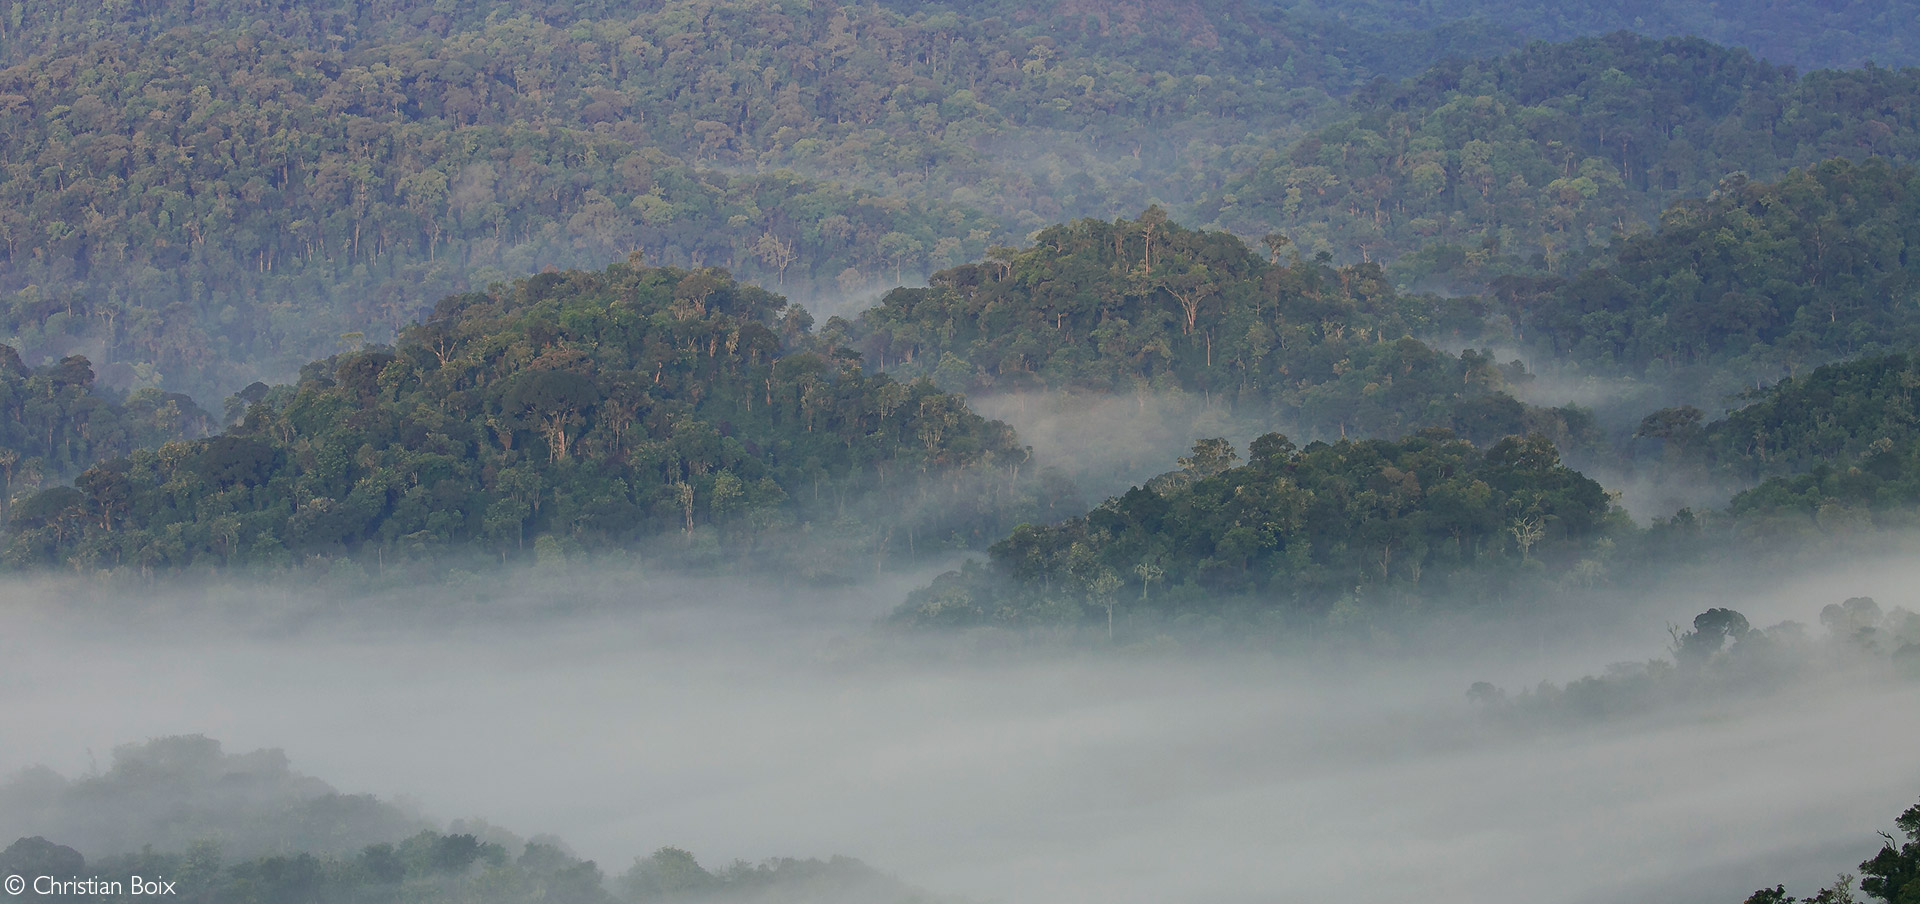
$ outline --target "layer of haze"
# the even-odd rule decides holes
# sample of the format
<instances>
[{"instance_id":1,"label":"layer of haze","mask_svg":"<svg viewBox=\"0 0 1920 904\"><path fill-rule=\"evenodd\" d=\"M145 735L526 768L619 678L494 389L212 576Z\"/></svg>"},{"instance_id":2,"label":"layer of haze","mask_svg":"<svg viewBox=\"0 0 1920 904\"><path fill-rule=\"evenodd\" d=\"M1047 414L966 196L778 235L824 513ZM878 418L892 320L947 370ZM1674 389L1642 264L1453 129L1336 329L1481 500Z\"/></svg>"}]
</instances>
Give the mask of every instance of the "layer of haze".
<instances>
[{"instance_id":1,"label":"layer of haze","mask_svg":"<svg viewBox=\"0 0 1920 904\"><path fill-rule=\"evenodd\" d=\"M1188 454L1196 440L1225 436L1243 453L1251 439L1275 430L1304 441L1304 436L1285 425L1231 413L1222 405L1209 404L1199 395L1176 392L1128 394L1033 392L969 396L968 405L983 416L1007 422L1033 450L1036 463L1059 469L1077 484L1092 505L1177 467L1176 458Z\"/></svg>"},{"instance_id":2,"label":"layer of haze","mask_svg":"<svg viewBox=\"0 0 1920 904\"><path fill-rule=\"evenodd\" d=\"M868 626L926 574L837 591L798 591L730 577L692 580L625 571L569 576L531 571L479 598L417 592L365 600L271 587L110 595L61 583L0 585L0 773L40 762L73 776L116 745L164 735L205 732L233 751L284 747L296 768L348 791L403 798L441 820L477 815L520 834L553 833L616 874L636 855L672 843L717 866L735 857L853 855L933 891L1002 902L1474 901L1737 901L1764 882L1809 890L1878 848L1874 833L1920 794L1920 688L1835 679L1777 697L1560 730L1519 731L1482 722L1464 700L1465 686L1482 678L1511 688L1598 672L1610 662L1658 655L1666 628L1709 605L1735 605L1761 626L1858 594L1913 608L1920 566L1898 557L1747 587L1702 580L1581 632L1530 626L1443 651L1296 655L1192 649L1145 654L904 652L873 639Z\"/></svg>"}]
</instances>

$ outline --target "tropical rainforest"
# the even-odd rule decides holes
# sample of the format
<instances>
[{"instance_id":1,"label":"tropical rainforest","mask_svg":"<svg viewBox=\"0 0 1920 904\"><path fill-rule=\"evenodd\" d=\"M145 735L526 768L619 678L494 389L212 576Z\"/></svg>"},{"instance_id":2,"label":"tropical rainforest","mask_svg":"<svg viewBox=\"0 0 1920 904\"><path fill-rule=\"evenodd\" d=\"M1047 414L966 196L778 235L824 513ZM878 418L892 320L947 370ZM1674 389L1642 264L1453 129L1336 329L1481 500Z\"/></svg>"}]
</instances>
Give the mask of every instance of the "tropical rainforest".
<instances>
[{"instance_id":1,"label":"tropical rainforest","mask_svg":"<svg viewBox=\"0 0 1920 904\"><path fill-rule=\"evenodd\" d=\"M1034 688L1180 694L1203 649L1269 656L1343 681L1374 653L1412 674L1461 649L1504 660L1446 731L1536 736L1572 726L1738 721L1795 693L1905 694L1914 680L1920 621L1886 588L1920 521L1920 17L1904 2L1453 0L485 0L0 0L0 702L41 694L34 637L110 600L150 615L182 594L177 630L230 593L259 594L239 643L367 614L362 637L412 630L369 615L404 588L406 614L460 644L462 629L569 608L601 615L611 581L633 623L595 629L672 676L621 687L652 717L762 700L743 726L792 719L785 678L656 709L656 694L776 660L805 682L862 673L934 711L947 678L896 681L901 662L992 661ZM553 838L435 819L293 773L276 752L239 756L141 714L127 731L171 731L73 779L31 768L0 784L0 826L23 827L0 871L166 873L204 901L925 901L933 896L831 851L713 868L669 845L615 876ZM790 749L834 765L818 782L850 800L919 764L1032 766L1073 745L966 749L976 737L1029 737L1002 725L934 740L863 734L853 688L835 686L839 710L799 722L865 749L851 755L803 732L699 752L709 780L735 749ZM1117 764L1018 787L1233 798L1239 759L1188 772ZM1624 649L1654 612L1671 622L1667 656L1520 686L1511 677L1564 650ZM1920 807L1859 871L1858 891L1891 904L1920 902ZM673 731L635 716L634 776L680 754ZM1823 637L1775 615L1800 582L1821 583ZM103 631L72 684L133 683ZM723 803L776 815L787 798L758 784ZM708 632L767 647L697 661ZM559 695L487 702L523 714L559 707ZM1030 672L1022 656L1079 658L1066 671ZM1805 901L1852 901L1854 876ZM690 592L697 614L647 608ZM1748 904L1796 902L1782 883Z\"/></svg>"}]
</instances>

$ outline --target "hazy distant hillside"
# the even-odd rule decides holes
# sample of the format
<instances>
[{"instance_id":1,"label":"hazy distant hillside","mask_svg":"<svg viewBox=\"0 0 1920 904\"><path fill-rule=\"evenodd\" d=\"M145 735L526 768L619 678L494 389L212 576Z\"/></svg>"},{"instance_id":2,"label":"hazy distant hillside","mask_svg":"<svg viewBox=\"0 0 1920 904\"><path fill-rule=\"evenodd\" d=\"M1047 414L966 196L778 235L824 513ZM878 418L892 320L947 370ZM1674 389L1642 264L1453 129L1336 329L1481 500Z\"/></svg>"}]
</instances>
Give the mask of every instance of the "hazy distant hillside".
<instances>
[{"instance_id":1,"label":"hazy distant hillside","mask_svg":"<svg viewBox=\"0 0 1920 904\"><path fill-rule=\"evenodd\" d=\"M231 0L207 3L9 4L0 17L0 203L0 327L31 361L84 351L119 384L160 385L211 398L337 349L343 332L385 339L440 295L554 266L593 266L643 247L657 263L720 266L806 297L863 292L979 256L989 244L1070 216L1136 210L1152 199L1196 199L1231 168L1223 160L1254 155L1375 73L1368 59L1401 65L1474 45L1464 34L1419 51L1324 47L1316 34L1262 21L1235 4L941 10L830 3L797 6L760 0L674 0L662 3L308 4Z\"/></svg>"},{"instance_id":2,"label":"hazy distant hillside","mask_svg":"<svg viewBox=\"0 0 1920 904\"><path fill-rule=\"evenodd\" d=\"M1494 23L1536 39L1561 40L1625 29L1655 37L1696 35L1724 44L1746 48L1774 62L1804 67L1855 66L1871 61L1896 66L1920 64L1920 19L1908 0L1856 0L1852 2L1774 2L1770 0L1631 0L1599 4L1584 0L1266 0L1272 6L1303 18L1331 20L1366 29L1423 28L1464 20Z\"/></svg>"},{"instance_id":3,"label":"hazy distant hillside","mask_svg":"<svg viewBox=\"0 0 1920 904\"><path fill-rule=\"evenodd\" d=\"M1279 228L1308 250L1326 249L1345 259L1394 260L1397 278L1472 285L1505 271L1562 271L1586 259L1614 235L1642 231L1674 199L1705 196L1734 172L1765 179L1833 157L1915 159L1920 153L1920 70L1859 69L1795 74L1787 68L1693 38L1659 41L1623 33L1560 44L1535 44L1512 56L1482 61L1449 61L1399 85L1381 84L1357 95L1342 120L1267 154L1225 184L1200 214L1246 235Z\"/></svg>"}]
</instances>

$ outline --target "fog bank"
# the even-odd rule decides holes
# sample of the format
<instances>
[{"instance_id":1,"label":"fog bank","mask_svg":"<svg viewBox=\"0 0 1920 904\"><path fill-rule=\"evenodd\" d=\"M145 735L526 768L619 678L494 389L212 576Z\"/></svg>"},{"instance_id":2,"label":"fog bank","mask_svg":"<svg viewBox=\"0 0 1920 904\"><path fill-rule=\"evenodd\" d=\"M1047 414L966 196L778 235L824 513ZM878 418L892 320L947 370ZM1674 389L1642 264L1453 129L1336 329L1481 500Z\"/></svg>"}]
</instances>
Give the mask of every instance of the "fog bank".
<instances>
[{"instance_id":1,"label":"fog bank","mask_svg":"<svg viewBox=\"0 0 1920 904\"><path fill-rule=\"evenodd\" d=\"M1479 649L1380 657L1179 650L1137 655L1091 652L927 656L874 639L868 630L924 573L826 591L623 572L572 577L528 572L479 598L416 592L364 601L269 587L89 594L63 582L0 586L0 771L43 763L71 776L116 744L196 731L222 740L229 751L284 747L296 769L344 790L400 798L441 821L476 815L523 835L554 833L613 874L662 844L695 850L704 862L847 853L933 891L1003 902L1475 901L1737 901L1764 883L1810 890L1877 849L1874 833L1920 794L1920 687L1837 678L1785 695L1547 732L1489 725L1464 700L1470 682L1562 681L1663 652L1666 620L1682 623L1715 598L1764 624L1789 616L1812 622L1821 605L1862 594L1914 609L1915 566L1899 558L1804 574L1770 589L1707 580L1653 600L1608 630L1493 636Z\"/></svg>"}]
</instances>

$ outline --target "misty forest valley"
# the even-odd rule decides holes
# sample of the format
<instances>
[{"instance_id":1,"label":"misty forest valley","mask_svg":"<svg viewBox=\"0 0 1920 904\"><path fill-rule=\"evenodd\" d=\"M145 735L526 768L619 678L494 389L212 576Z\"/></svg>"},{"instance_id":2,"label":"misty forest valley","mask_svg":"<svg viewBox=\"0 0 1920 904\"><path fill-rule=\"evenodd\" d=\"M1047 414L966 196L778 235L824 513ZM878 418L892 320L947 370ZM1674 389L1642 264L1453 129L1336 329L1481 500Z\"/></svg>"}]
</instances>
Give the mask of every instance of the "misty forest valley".
<instances>
[{"instance_id":1,"label":"misty forest valley","mask_svg":"<svg viewBox=\"0 0 1920 904\"><path fill-rule=\"evenodd\" d=\"M1897 0L0 0L0 872L5 898L209 904L1245 904L1272 902L1920 904L1920 2Z\"/></svg>"}]
</instances>

